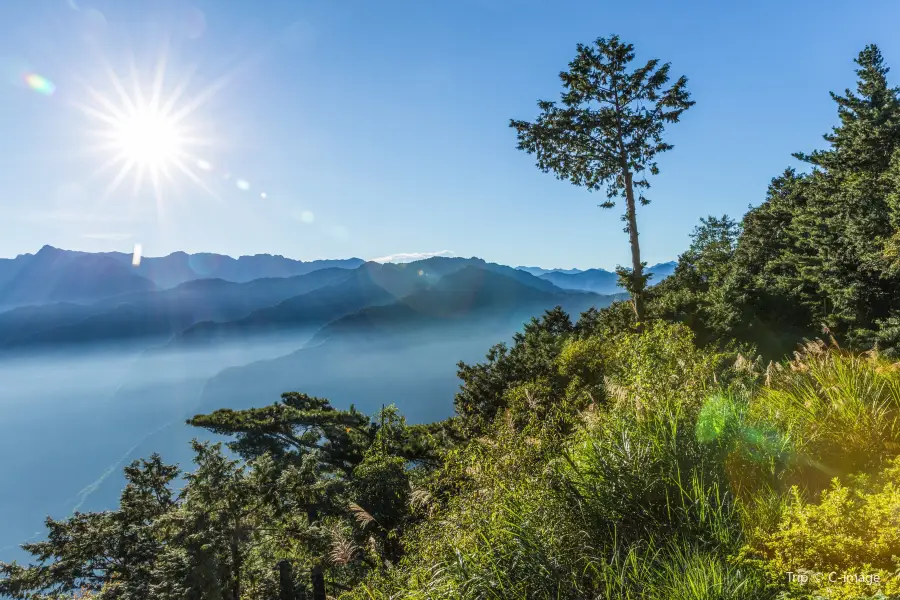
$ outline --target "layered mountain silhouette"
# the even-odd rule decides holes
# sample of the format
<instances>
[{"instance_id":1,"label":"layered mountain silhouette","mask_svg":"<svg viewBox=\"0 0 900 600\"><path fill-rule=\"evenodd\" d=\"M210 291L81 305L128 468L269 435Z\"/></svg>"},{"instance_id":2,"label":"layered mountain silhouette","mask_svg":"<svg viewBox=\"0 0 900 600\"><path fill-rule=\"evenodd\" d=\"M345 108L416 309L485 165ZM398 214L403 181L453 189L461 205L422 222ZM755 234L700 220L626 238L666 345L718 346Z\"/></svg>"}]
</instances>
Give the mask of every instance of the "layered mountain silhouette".
<instances>
[{"instance_id":1,"label":"layered mountain silhouette","mask_svg":"<svg viewBox=\"0 0 900 600\"><path fill-rule=\"evenodd\" d=\"M191 281L167 290L129 293L87 305L64 303L19 308L0 313L0 348L19 348L79 343L97 343L116 340L136 340L142 338L168 338L201 321L227 321L240 318L262 307L268 307L285 299L342 281L352 274L353 269L327 268L296 277L258 279L244 284L215 279Z\"/></svg>"},{"instance_id":2,"label":"layered mountain silhouette","mask_svg":"<svg viewBox=\"0 0 900 600\"><path fill-rule=\"evenodd\" d=\"M78 346L118 342L140 343L149 348L197 348L269 335L311 336L316 345L328 340L359 339L384 342L391 339L428 339L436 334L453 336L476 321L483 328L516 329L524 320L558 304L574 315L592 306L607 305L622 293L614 274L599 269L546 271L536 268L514 268L474 258L435 257L405 264L366 262L356 259L304 262L278 256L260 255L235 259L212 254L174 253L165 257L144 259L138 267L131 266L131 254L73 252L45 246L38 252L0 261L0 306L9 308L0 314L0 351L13 352L43 348L63 349ZM670 273L674 262L651 267L658 281ZM253 272L271 275L253 278Z\"/></svg>"},{"instance_id":3,"label":"layered mountain silhouette","mask_svg":"<svg viewBox=\"0 0 900 600\"><path fill-rule=\"evenodd\" d=\"M0 350L18 350L146 340L149 345L168 347L197 347L245 340L254 336L312 334L330 323L357 312L362 320L376 316L384 324L398 329L437 325L467 313L484 314L487 309L495 309L498 318L519 314L518 310L555 303L582 306L598 300L593 294L564 290L522 271L478 259L436 258L405 264L364 263L355 269L328 267L301 276L257 279L243 284L219 279L192 280L168 289L155 289L149 279L120 270L128 268L107 255L61 254L62 260L49 262L61 270L68 261L109 266L115 285L106 282L105 292L113 296L87 303L61 302L18 308L0 313ZM26 266L12 281L21 281L32 269ZM125 285L128 275L138 278L139 284ZM364 311L382 306L389 307L385 313ZM348 322L334 327L349 327Z\"/></svg>"},{"instance_id":4,"label":"layered mountain silhouette","mask_svg":"<svg viewBox=\"0 0 900 600\"><path fill-rule=\"evenodd\" d=\"M243 407L254 398L276 396L286 390L300 390L368 410L378 408L372 401L398 403L414 422L428 421L443 409L435 399L450 397L458 386L455 369L458 360L475 361L496 341L510 338L527 320L559 305L575 316L591 307L604 307L617 297L562 290L548 291L476 264L469 264L406 296L381 305L369 306L331 321L319 330L305 347L285 356L226 369L208 381L204 389L200 410L222 406Z\"/></svg>"},{"instance_id":5,"label":"layered mountain silhouette","mask_svg":"<svg viewBox=\"0 0 900 600\"><path fill-rule=\"evenodd\" d=\"M204 321L187 328L172 341L171 347L206 345L234 341L261 334L288 333L304 330L317 329L330 321L368 306L386 304L410 293L416 288L427 285L427 280L414 269L404 265L367 263L347 273L345 277L329 286L289 298L272 305L254 311L239 319L224 322Z\"/></svg>"},{"instance_id":6,"label":"layered mountain silhouette","mask_svg":"<svg viewBox=\"0 0 900 600\"><path fill-rule=\"evenodd\" d=\"M624 291L618 284L618 277L616 273L600 269L590 269L583 271L571 270L567 271L561 270L548 271L537 275L542 279L546 280L563 289L588 291L600 294L611 294L620 293ZM652 274L649 285L658 283L673 273L676 263L672 262L661 263L647 267L646 271Z\"/></svg>"},{"instance_id":7,"label":"layered mountain silhouette","mask_svg":"<svg viewBox=\"0 0 900 600\"><path fill-rule=\"evenodd\" d=\"M202 322L188 328L171 342L171 346L195 346L239 340L254 335L313 331L338 318L366 308L391 304L402 299L400 306L418 307L420 314L439 314L446 312L460 294L479 294L483 297L491 297L495 304L507 309L523 299L504 292L498 282L516 286L544 298L570 295L550 283L514 269L476 259L434 257L420 261L402 264L365 263L344 280L310 293L287 299L275 305L257 310L240 319L227 322ZM418 314L405 314L411 327ZM463 272L468 273L468 279L463 279Z\"/></svg>"},{"instance_id":8,"label":"layered mountain silhouette","mask_svg":"<svg viewBox=\"0 0 900 600\"><path fill-rule=\"evenodd\" d=\"M284 278L297 276L328 268L354 269L365 262L356 258L337 260L297 261L280 256L264 255L244 256L237 258L209 253L191 254L176 252L164 257L144 257L136 268L132 263L132 255L118 252L92 253L64 250L45 245L36 254L24 254L12 259L0 259L0 309L20 306L61 302L87 303L124 294L159 289L169 289L186 282L203 279L219 279L231 282L242 283L265 278Z\"/></svg>"},{"instance_id":9,"label":"layered mountain silhouette","mask_svg":"<svg viewBox=\"0 0 900 600\"><path fill-rule=\"evenodd\" d=\"M157 287L152 281L136 273L131 266L106 255L59 250L50 246L45 246L33 255L21 255L15 259L7 259L0 271L0 306L17 306L65 301L72 302L89 302L121 294L153 290Z\"/></svg>"},{"instance_id":10,"label":"layered mountain silhouette","mask_svg":"<svg viewBox=\"0 0 900 600\"><path fill-rule=\"evenodd\" d=\"M467 265L459 270L442 278L433 285L385 305L367 307L332 322L320 330L313 339L312 344L343 336L361 336L372 341L383 340L391 336L402 336L446 327L455 328L469 321L488 318L501 323L513 322L518 326L525 319L557 305L570 308L577 314L592 306L605 306L612 301L594 294L575 293L559 289L551 290L529 285L507 275L475 265Z\"/></svg>"},{"instance_id":11,"label":"layered mountain silhouette","mask_svg":"<svg viewBox=\"0 0 900 600\"><path fill-rule=\"evenodd\" d=\"M567 269L547 269L536 267L519 266L515 268L527 272L532 275L539 277L542 275L549 273L553 273L576 274L582 272L582 270L577 268Z\"/></svg>"},{"instance_id":12,"label":"layered mountain silhouette","mask_svg":"<svg viewBox=\"0 0 900 600\"><path fill-rule=\"evenodd\" d=\"M184 252L175 252L163 257L144 257L138 266L132 266L132 255L120 252L92 253L64 250L45 245L36 254L24 254L12 259L0 259L0 310L23 306L63 302L87 304L118 296L155 290L168 290L190 281L216 279L234 283L246 283L257 279L290 278L329 268L354 269L366 262L357 258L333 260L298 261L281 256L263 254L236 258L210 253L189 254ZM537 267L511 267L490 263L477 258L434 258L407 264L426 271L428 277L438 277L473 262L485 268L507 275L533 287L541 286L533 278L546 281L545 291L555 287L605 294L614 294L624 291L616 285L616 274L602 269L545 269ZM659 282L673 272L675 262L652 265L647 269L655 274L650 284Z\"/></svg>"},{"instance_id":13,"label":"layered mountain silhouette","mask_svg":"<svg viewBox=\"0 0 900 600\"><path fill-rule=\"evenodd\" d=\"M198 279L221 279L232 282L242 283L261 278L281 278L302 275L325 268L355 268L363 264L364 260L356 258L332 260L298 261L278 255L263 255L242 256L238 258L210 253L188 254L184 252L176 252L163 257L150 257L142 259L139 266L134 269L136 273L151 280L160 288L172 287L185 282ZM108 256L131 266L132 254L109 253Z\"/></svg>"}]
</instances>

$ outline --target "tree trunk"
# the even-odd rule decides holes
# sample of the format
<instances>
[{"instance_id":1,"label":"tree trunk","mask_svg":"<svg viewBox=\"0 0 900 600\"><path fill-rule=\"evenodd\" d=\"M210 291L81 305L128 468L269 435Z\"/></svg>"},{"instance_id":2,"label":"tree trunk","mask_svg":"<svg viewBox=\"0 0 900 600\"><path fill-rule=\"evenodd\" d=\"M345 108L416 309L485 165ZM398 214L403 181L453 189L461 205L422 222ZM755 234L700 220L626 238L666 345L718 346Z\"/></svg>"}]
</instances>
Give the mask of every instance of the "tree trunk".
<instances>
[{"instance_id":1,"label":"tree trunk","mask_svg":"<svg viewBox=\"0 0 900 600\"><path fill-rule=\"evenodd\" d=\"M231 595L234 600L240 600L241 594L241 581L242 559L238 536L240 535L240 519L236 516L230 542L230 549L232 568Z\"/></svg>"},{"instance_id":2,"label":"tree trunk","mask_svg":"<svg viewBox=\"0 0 900 600\"><path fill-rule=\"evenodd\" d=\"M639 330L643 327L645 316L643 276L636 216L636 204L633 191L632 174L627 167L623 167L625 181L626 203L626 215L629 233L632 259L632 301Z\"/></svg>"},{"instance_id":3,"label":"tree trunk","mask_svg":"<svg viewBox=\"0 0 900 600\"><path fill-rule=\"evenodd\" d=\"M311 576L313 600L326 600L326 592L324 574L321 565L317 565L312 568Z\"/></svg>"},{"instance_id":4,"label":"tree trunk","mask_svg":"<svg viewBox=\"0 0 900 600\"><path fill-rule=\"evenodd\" d=\"M282 560L279 564L279 600L295 600L294 585L291 562L287 560Z\"/></svg>"}]
</instances>

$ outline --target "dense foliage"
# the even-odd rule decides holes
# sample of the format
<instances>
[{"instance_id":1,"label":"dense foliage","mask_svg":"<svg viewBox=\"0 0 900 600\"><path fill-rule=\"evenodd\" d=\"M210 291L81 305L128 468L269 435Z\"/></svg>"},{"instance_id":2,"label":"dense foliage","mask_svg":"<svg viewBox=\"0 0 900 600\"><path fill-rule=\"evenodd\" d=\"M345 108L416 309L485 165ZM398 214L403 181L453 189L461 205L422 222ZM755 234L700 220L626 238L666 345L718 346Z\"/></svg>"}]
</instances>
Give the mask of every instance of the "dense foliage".
<instances>
[{"instance_id":1,"label":"dense foliage","mask_svg":"<svg viewBox=\"0 0 900 600\"><path fill-rule=\"evenodd\" d=\"M392 405L372 417L297 392L268 407L199 415L189 423L232 438L227 452L219 445L195 443L195 467L185 475L156 455L126 468L127 483L117 510L47 521L48 539L26 545L34 564L0 565L0 595L38 599L81 595L127 599L186 599L297 598L314 590L315 573L324 574L330 595L356 599L801 599L900 598L900 363L892 362L900 348L900 94L888 85L879 49L869 46L858 55L858 91L835 96L841 123L825 137L828 148L797 156L811 165L810 172L787 171L772 181L766 200L738 222L726 216L702 219L673 276L648 292L647 320L639 325L627 302L573 317L558 308L534 319L509 343L492 347L481 364L458 364L461 383L452 418L428 425L409 425Z\"/></svg>"},{"instance_id":2,"label":"dense foliage","mask_svg":"<svg viewBox=\"0 0 900 600\"><path fill-rule=\"evenodd\" d=\"M900 142L900 95L887 81L888 70L877 47L868 45L857 57L858 91L847 90L844 95L833 94L841 123L825 136L828 148L795 156L813 167L806 174L790 169L773 179L764 202L747 213L739 226L726 218L705 220L699 227L691 249L681 257L676 275L653 289L658 316L687 321L703 340L751 342L768 358L777 358L790 351L799 337L830 333L850 347L866 349L876 346L892 357L900 340L898 247Z\"/></svg>"}]
</instances>

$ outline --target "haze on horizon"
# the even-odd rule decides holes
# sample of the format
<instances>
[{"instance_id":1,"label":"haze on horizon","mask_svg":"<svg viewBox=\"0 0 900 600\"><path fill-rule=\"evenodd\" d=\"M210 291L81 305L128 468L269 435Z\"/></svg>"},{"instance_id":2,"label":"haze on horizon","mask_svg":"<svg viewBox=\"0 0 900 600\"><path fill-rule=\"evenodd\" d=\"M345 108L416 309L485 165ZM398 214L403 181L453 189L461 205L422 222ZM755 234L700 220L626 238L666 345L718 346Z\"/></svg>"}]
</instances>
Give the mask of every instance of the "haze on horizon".
<instances>
[{"instance_id":1,"label":"haze on horizon","mask_svg":"<svg viewBox=\"0 0 900 600\"><path fill-rule=\"evenodd\" d=\"M553 74L566 67L577 41L587 42L614 29L639 49L638 60L659 56L688 76L697 105L670 134L676 150L664 156L650 194L655 203L640 211L642 249L649 264L675 259L701 215L727 213L736 217L763 199L770 177L793 163L789 153L819 146L823 123L834 122L832 101L824 91L852 85L851 56L865 44L877 38L890 65L900 52L891 27L900 6L869 0L847 12L845 2L823 1L815 9L765 0L752 6L703 2L686 6L652 0L638 5L572 2L550 13L538 0L467 0L444 4L413 2L268 2L264 11L249 3L225 5L209 0L188 3L171 0L36 0L0 6L0 126L7 133L0 142L0 217L6 225L0 244L0 257L35 252L45 244L73 250L130 252L137 242L148 257L179 251L239 255L276 254L297 259L444 255L477 256L501 264L564 268L606 268L629 261L619 213L596 208L603 199L535 170L532 158L516 150L509 118L534 118L537 99L557 99L559 83ZM179 117L175 126L146 109L135 123L128 119L128 102L154 104ZM180 165L166 153L178 146ZM803 55L802 68L790 57ZM874 10L886 17L871 21Z\"/></svg>"}]
</instances>

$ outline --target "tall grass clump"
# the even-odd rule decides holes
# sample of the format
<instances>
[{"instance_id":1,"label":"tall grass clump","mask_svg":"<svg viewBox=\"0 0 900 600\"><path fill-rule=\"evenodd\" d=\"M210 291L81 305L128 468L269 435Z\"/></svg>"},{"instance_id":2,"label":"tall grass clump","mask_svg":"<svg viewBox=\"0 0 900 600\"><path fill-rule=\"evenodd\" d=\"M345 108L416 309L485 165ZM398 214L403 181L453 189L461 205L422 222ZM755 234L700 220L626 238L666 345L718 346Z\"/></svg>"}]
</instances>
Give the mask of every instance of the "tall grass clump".
<instances>
[{"instance_id":1,"label":"tall grass clump","mask_svg":"<svg viewBox=\"0 0 900 600\"><path fill-rule=\"evenodd\" d=\"M775 428L782 433L791 455L783 477L785 488L796 484L804 490L814 493L827 487L833 477L862 472L876 473L891 458L900 453L900 371L896 365L875 354L853 354L815 341L807 344L789 363L772 370L768 382L755 397L749 408L750 422Z\"/></svg>"}]
</instances>

